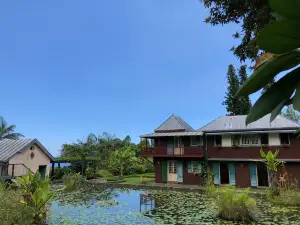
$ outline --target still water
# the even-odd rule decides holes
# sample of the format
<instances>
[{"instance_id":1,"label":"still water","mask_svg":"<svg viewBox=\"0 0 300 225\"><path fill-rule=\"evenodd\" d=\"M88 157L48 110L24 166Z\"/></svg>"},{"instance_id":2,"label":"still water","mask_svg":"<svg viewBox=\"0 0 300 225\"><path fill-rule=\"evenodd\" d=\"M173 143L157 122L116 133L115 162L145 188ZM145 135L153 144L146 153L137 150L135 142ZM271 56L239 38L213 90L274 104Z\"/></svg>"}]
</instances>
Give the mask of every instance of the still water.
<instances>
[{"instance_id":1,"label":"still water","mask_svg":"<svg viewBox=\"0 0 300 225\"><path fill-rule=\"evenodd\" d=\"M92 225L101 224L105 225L118 224L141 224L145 225L150 224L241 224L269 224L267 225L276 224L300 224L300 207L292 207L276 206L261 198L257 198L256 222L246 223L227 221L218 218L216 206L213 201L201 193L164 190L139 190L106 188L98 186L87 186L89 187L69 193L58 193L52 203L50 207L51 214L49 219L52 224Z\"/></svg>"}]
</instances>

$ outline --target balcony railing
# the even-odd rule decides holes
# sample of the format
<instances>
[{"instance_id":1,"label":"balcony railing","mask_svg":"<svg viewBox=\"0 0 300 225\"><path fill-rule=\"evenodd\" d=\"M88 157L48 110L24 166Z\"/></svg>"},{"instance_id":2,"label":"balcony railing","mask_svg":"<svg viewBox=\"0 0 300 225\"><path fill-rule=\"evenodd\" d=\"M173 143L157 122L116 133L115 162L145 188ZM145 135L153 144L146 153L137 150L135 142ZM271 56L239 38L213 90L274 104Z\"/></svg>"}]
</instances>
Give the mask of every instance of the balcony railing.
<instances>
[{"instance_id":1,"label":"balcony railing","mask_svg":"<svg viewBox=\"0 0 300 225\"><path fill-rule=\"evenodd\" d=\"M184 157L203 157L204 155L204 153L203 148L199 147L155 147L149 147L141 150L141 155L144 156L162 156L169 157L167 156L177 157L175 156Z\"/></svg>"}]
</instances>

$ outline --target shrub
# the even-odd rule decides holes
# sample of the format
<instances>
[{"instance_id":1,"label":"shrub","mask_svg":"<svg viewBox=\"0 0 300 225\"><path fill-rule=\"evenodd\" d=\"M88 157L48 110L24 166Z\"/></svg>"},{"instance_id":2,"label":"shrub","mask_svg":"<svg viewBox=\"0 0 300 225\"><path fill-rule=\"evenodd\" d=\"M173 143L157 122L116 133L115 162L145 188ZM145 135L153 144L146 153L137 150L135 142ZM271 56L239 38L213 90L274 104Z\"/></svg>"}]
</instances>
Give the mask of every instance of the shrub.
<instances>
[{"instance_id":1,"label":"shrub","mask_svg":"<svg viewBox=\"0 0 300 225\"><path fill-rule=\"evenodd\" d=\"M102 177L106 179L113 177L113 175L110 171L103 169L99 170L98 170L96 174L98 177Z\"/></svg>"},{"instance_id":2,"label":"shrub","mask_svg":"<svg viewBox=\"0 0 300 225\"><path fill-rule=\"evenodd\" d=\"M217 204L219 211L219 216L225 219L239 221L249 221L254 220L254 213L253 213L256 207L256 202L254 198L250 197L249 193L250 189L246 189L240 192L236 191L235 187L231 186L228 187L220 189L218 189L216 197L217 199Z\"/></svg>"},{"instance_id":3,"label":"shrub","mask_svg":"<svg viewBox=\"0 0 300 225\"><path fill-rule=\"evenodd\" d=\"M12 180L13 184L20 188L23 192L22 196L23 198L20 202L25 205L30 207L32 209L34 221L39 224L46 220L46 214L47 210L46 205L54 195L54 194L51 190L49 178L43 179L38 171L34 175L29 169L26 175Z\"/></svg>"},{"instance_id":4,"label":"shrub","mask_svg":"<svg viewBox=\"0 0 300 225\"><path fill-rule=\"evenodd\" d=\"M30 225L34 224L33 212L32 208L27 205L23 204L20 203L20 202L22 198L22 194L21 190L13 190L8 187L7 189L7 184L4 183L0 183L1 188L0 189L0 217L1 225L10 225L15 224Z\"/></svg>"},{"instance_id":5,"label":"shrub","mask_svg":"<svg viewBox=\"0 0 300 225\"><path fill-rule=\"evenodd\" d=\"M85 172L87 180L93 179L94 177L93 169L89 167L88 167Z\"/></svg>"},{"instance_id":6,"label":"shrub","mask_svg":"<svg viewBox=\"0 0 300 225\"><path fill-rule=\"evenodd\" d=\"M71 191L78 187L82 182L82 175L81 177L80 173L67 173L69 174L65 174L63 177L64 190L69 191Z\"/></svg>"},{"instance_id":7,"label":"shrub","mask_svg":"<svg viewBox=\"0 0 300 225\"><path fill-rule=\"evenodd\" d=\"M66 173L71 173L72 171L69 167L65 167L59 168L58 167L54 169L54 173L52 177L52 170L50 174L51 179L56 180L62 179L63 175L68 174Z\"/></svg>"}]
</instances>

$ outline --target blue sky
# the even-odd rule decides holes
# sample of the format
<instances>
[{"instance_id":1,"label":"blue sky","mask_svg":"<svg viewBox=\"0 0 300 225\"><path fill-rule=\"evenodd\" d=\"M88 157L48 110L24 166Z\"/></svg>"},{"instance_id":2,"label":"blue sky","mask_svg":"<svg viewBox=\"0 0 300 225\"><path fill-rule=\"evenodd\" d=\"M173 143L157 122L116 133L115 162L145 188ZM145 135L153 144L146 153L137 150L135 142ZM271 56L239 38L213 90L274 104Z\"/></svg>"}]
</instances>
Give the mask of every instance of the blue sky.
<instances>
[{"instance_id":1,"label":"blue sky","mask_svg":"<svg viewBox=\"0 0 300 225\"><path fill-rule=\"evenodd\" d=\"M232 34L240 29L236 24L213 27L203 22L208 13L200 1L172 0L161 1L153 0L100 1L96 0L83 1L75 0L53 1L18 1L2 1L0 9L0 25L1 29L0 44L0 66L2 90L1 115L11 124L17 125L17 131L22 133L28 138L37 138L56 156L62 144L84 138L91 132L99 134L105 131L122 138L129 134L136 143L139 135L151 132L173 113L182 117L194 128L198 128L219 116L226 114L225 108L222 103L226 89L226 74L228 64L241 65L229 50L235 43Z\"/></svg>"}]
</instances>

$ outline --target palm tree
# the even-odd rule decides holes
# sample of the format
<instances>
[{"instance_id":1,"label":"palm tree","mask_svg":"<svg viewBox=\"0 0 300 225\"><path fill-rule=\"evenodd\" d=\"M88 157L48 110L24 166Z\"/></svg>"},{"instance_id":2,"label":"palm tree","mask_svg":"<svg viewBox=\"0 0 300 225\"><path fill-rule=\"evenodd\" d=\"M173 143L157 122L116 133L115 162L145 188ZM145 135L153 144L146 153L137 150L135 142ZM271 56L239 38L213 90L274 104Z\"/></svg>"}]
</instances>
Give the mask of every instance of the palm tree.
<instances>
[{"instance_id":1,"label":"palm tree","mask_svg":"<svg viewBox=\"0 0 300 225\"><path fill-rule=\"evenodd\" d=\"M17 140L21 137L25 137L23 135L19 133L15 133L14 131L16 127L15 125L10 125L9 127L3 117L0 116L0 140L6 139L10 139Z\"/></svg>"}]
</instances>

